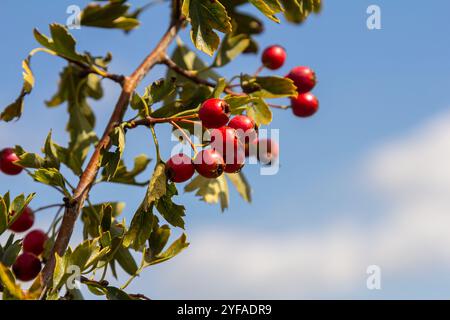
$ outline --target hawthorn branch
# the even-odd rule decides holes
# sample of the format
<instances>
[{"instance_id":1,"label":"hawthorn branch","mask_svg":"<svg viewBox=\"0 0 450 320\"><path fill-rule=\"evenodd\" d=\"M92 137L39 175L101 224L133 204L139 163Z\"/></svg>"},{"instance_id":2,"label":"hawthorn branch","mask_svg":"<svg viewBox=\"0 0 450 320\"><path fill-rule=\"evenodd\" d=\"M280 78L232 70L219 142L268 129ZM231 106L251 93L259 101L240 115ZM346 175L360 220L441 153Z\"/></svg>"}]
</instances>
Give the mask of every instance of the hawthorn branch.
<instances>
[{"instance_id":1,"label":"hawthorn branch","mask_svg":"<svg viewBox=\"0 0 450 320\"><path fill-rule=\"evenodd\" d=\"M68 61L78 66L83 69L83 71L87 74L95 74L100 76L101 77L109 79L121 85L122 87L124 84L125 76L116 74L113 74L101 69L94 66L89 66L74 60L64 58Z\"/></svg>"},{"instance_id":2,"label":"hawthorn branch","mask_svg":"<svg viewBox=\"0 0 450 320\"><path fill-rule=\"evenodd\" d=\"M96 285L101 287L106 288L109 286L109 282L105 280L98 281L91 279L88 278L84 276L83 275L80 279L81 283L83 283L87 285L91 284L92 285ZM147 300L151 300L150 298L142 294L128 294L131 298L136 299Z\"/></svg>"},{"instance_id":3,"label":"hawthorn branch","mask_svg":"<svg viewBox=\"0 0 450 320\"><path fill-rule=\"evenodd\" d=\"M178 122L184 120L195 118L198 118L198 114L194 114L192 115L180 116L170 117L156 118L149 116L146 117L142 119L130 121L129 120L127 128L134 128L138 126L149 126L160 123L165 123Z\"/></svg>"},{"instance_id":4,"label":"hawthorn branch","mask_svg":"<svg viewBox=\"0 0 450 320\"><path fill-rule=\"evenodd\" d=\"M169 68L175 72L187 78L196 83L214 88L217 84L211 81L198 77L197 72L189 70L187 70L179 66L171 59L166 55L165 55L163 61L162 59L161 63L166 65ZM230 86L227 86L224 90L225 93L232 95L246 95L243 93L239 93L232 90Z\"/></svg>"},{"instance_id":5,"label":"hawthorn branch","mask_svg":"<svg viewBox=\"0 0 450 320\"><path fill-rule=\"evenodd\" d=\"M130 97L142 80L153 67L163 61L168 47L172 42L182 26L183 20L181 13L181 0L173 0L172 5L172 14L170 26L154 49L148 55L130 76L124 77L122 86L122 90L112 114L101 138L80 178L77 186L69 203L66 207L59 232L49 258L41 273L41 278L43 286L43 293L42 298L45 298L46 293L50 285L55 266L55 253L62 257L67 248L74 229L75 224L82 208L91 188L94 183L99 170L102 154L106 150L111 147L110 135L118 123L122 122L129 103Z\"/></svg>"}]
</instances>

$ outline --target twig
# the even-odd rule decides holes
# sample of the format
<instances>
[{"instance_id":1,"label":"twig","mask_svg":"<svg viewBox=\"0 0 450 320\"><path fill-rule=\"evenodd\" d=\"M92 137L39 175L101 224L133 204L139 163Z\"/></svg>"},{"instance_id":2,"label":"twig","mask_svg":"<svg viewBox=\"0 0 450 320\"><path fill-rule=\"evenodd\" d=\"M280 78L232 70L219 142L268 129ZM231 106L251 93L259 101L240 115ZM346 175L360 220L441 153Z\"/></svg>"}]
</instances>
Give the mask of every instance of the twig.
<instances>
[{"instance_id":1,"label":"twig","mask_svg":"<svg viewBox=\"0 0 450 320\"><path fill-rule=\"evenodd\" d=\"M36 209L32 211L34 211L34 213L57 207L59 208L64 207L65 204L53 204L51 205L43 206Z\"/></svg>"},{"instance_id":2,"label":"twig","mask_svg":"<svg viewBox=\"0 0 450 320\"><path fill-rule=\"evenodd\" d=\"M109 282L105 280L97 281L92 279L86 278L88 277L81 276L80 279L81 283L87 284L92 284L106 288L109 286ZM150 300L152 300L151 299L143 294L129 294L127 295L135 299Z\"/></svg>"},{"instance_id":3,"label":"twig","mask_svg":"<svg viewBox=\"0 0 450 320\"><path fill-rule=\"evenodd\" d=\"M198 84L200 84L208 86L213 88L216 87L216 83L199 77L197 76L197 72L187 70L179 66L172 60L166 55L162 61L160 63L164 64L175 72L185 77ZM228 85L224 90L225 93L232 95L245 95L245 93L240 93L233 91Z\"/></svg>"},{"instance_id":4,"label":"twig","mask_svg":"<svg viewBox=\"0 0 450 320\"><path fill-rule=\"evenodd\" d=\"M263 65L261 65L256 71L253 76L256 77L265 69L265 66Z\"/></svg>"},{"instance_id":5,"label":"twig","mask_svg":"<svg viewBox=\"0 0 450 320\"><path fill-rule=\"evenodd\" d=\"M117 123L121 123L128 106L131 95L144 77L154 66L164 60L168 46L174 39L181 27L183 20L181 13L181 0L173 0L172 15L170 26L157 45L129 77L124 77L121 93L101 139L97 145L87 165L80 178L79 182L73 195L73 199L70 206L66 207L59 232L49 258L41 273L43 289L41 298L45 296L51 282L55 266L55 253L62 257L66 250L74 229L75 224L93 183L94 183L99 170L101 155L104 150L109 150L110 146L110 135Z\"/></svg>"},{"instance_id":6,"label":"twig","mask_svg":"<svg viewBox=\"0 0 450 320\"><path fill-rule=\"evenodd\" d=\"M128 127L126 128L134 128L138 126L149 126L160 123L169 123L173 121L177 122L180 121L194 118L198 118L198 114L192 114L194 115L179 116L156 118L149 116L139 120L133 120L128 122Z\"/></svg>"},{"instance_id":7,"label":"twig","mask_svg":"<svg viewBox=\"0 0 450 320\"><path fill-rule=\"evenodd\" d=\"M108 72L94 66L90 66L83 63L66 57L60 56L62 58L78 66L84 70L87 74L92 73L92 74L96 74L104 78L107 78L113 81L119 83L122 87L124 84L125 76L122 75L112 74Z\"/></svg>"},{"instance_id":8,"label":"twig","mask_svg":"<svg viewBox=\"0 0 450 320\"><path fill-rule=\"evenodd\" d=\"M290 108L289 106L281 105L269 104L269 107L273 108L286 110Z\"/></svg>"},{"instance_id":9,"label":"twig","mask_svg":"<svg viewBox=\"0 0 450 320\"><path fill-rule=\"evenodd\" d=\"M184 129L179 126L176 122L172 121L170 123L180 131L183 136L189 143L195 154L199 153L198 152L196 147L189 136L186 133Z\"/></svg>"}]
</instances>

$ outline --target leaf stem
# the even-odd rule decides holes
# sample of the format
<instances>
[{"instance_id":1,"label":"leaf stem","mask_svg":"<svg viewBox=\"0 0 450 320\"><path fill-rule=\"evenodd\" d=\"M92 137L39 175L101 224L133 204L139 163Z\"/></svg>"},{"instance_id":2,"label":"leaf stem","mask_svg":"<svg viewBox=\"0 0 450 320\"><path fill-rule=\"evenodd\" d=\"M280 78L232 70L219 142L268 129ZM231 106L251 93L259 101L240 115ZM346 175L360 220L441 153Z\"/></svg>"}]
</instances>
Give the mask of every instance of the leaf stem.
<instances>
[{"instance_id":1,"label":"leaf stem","mask_svg":"<svg viewBox=\"0 0 450 320\"><path fill-rule=\"evenodd\" d=\"M152 135L152 136L155 146L156 151L157 163L161 162L161 158L159 144L154 127L153 123L151 126L150 124L150 128Z\"/></svg>"},{"instance_id":2,"label":"leaf stem","mask_svg":"<svg viewBox=\"0 0 450 320\"><path fill-rule=\"evenodd\" d=\"M193 142L189 136L185 131L184 129L179 126L176 122L173 121L169 122L181 132L181 133L191 146L196 156L198 152L198 151L196 147Z\"/></svg>"}]
</instances>

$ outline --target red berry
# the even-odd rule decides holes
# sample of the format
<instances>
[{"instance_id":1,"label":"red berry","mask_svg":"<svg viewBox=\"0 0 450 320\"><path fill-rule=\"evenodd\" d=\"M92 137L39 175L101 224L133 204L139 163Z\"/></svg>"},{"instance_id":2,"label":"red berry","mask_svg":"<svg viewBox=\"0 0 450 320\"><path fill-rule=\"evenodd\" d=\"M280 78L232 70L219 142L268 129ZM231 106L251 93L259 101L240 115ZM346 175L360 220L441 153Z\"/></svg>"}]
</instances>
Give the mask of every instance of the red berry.
<instances>
[{"instance_id":1,"label":"red berry","mask_svg":"<svg viewBox=\"0 0 450 320\"><path fill-rule=\"evenodd\" d=\"M224 100L212 98L205 101L200 108L199 113L199 117L202 122L203 126L207 128L218 128L223 126L227 124L229 120L230 112L230 108L228 104Z\"/></svg>"},{"instance_id":2,"label":"red berry","mask_svg":"<svg viewBox=\"0 0 450 320\"><path fill-rule=\"evenodd\" d=\"M34 215L33 211L28 207L26 207L21 214L14 222L9 228L11 231L19 233L22 232L26 231L31 228L34 223L35 216ZM12 212L12 216L14 216L15 212Z\"/></svg>"},{"instance_id":3,"label":"red berry","mask_svg":"<svg viewBox=\"0 0 450 320\"><path fill-rule=\"evenodd\" d=\"M258 142L258 152L257 156L259 161L264 164L271 164L274 160L278 158L279 154L279 147L277 143L271 139L259 139Z\"/></svg>"},{"instance_id":4,"label":"red berry","mask_svg":"<svg viewBox=\"0 0 450 320\"><path fill-rule=\"evenodd\" d=\"M241 142L244 142L249 141L255 138L256 136L255 122L250 118L246 116L242 115L238 115L233 118L229 122L228 126L236 130L239 138Z\"/></svg>"},{"instance_id":5,"label":"red berry","mask_svg":"<svg viewBox=\"0 0 450 320\"><path fill-rule=\"evenodd\" d=\"M224 156L228 153L230 153L238 148L239 141L236 130L227 126L224 126L219 128L210 130L211 142L211 147L217 151Z\"/></svg>"},{"instance_id":6,"label":"red berry","mask_svg":"<svg viewBox=\"0 0 450 320\"><path fill-rule=\"evenodd\" d=\"M295 98L291 98L291 106L294 114L299 117L309 117L315 114L318 110L319 106L319 102L317 98L313 95L310 93L306 93L304 94L300 94Z\"/></svg>"},{"instance_id":7,"label":"red berry","mask_svg":"<svg viewBox=\"0 0 450 320\"><path fill-rule=\"evenodd\" d=\"M41 270L41 262L38 257L30 253L26 252L18 256L12 268L16 278L22 281L29 281L37 277L37 276Z\"/></svg>"},{"instance_id":8,"label":"red berry","mask_svg":"<svg viewBox=\"0 0 450 320\"><path fill-rule=\"evenodd\" d=\"M234 129L230 127L225 126L220 128L211 130L210 132L211 136L211 147L222 155L225 162L225 167L224 171L228 173L233 173L237 172L244 166L245 160L244 146L241 141L238 137L238 132Z\"/></svg>"},{"instance_id":9,"label":"red berry","mask_svg":"<svg viewBox=\"0 0 450 320\"><path fill-rule=\"evenodd\" d=\"M236 173L240 171L244 167L245 161L245 152L242 150L234 154L233 158L230 162L227 158L226 163L224 170L227 173Z\"/></svg>"},{"instance_id":10,"label":"red berry","mask_svg":"<svg viewBox=\"0 0 450 320\"><path fill-rule=\"evenodd\" d=\"M195 169L193 164L191 158L184 154L180 153L173 156L167 161L166 166L166 173L169 179L175 183L179 183L184 182L188 180L194 175Z\"/></svg>"},{"instance_id":11,"label":"red berry","mask_svg":"<svg viewBox=\"0 0 450 320\"><path fill-rule=\"evenodd\" d=\"M281 68L284 64L287 55L285 49L282 47L277 45L273 45L265 49L262 55L262 62L265 67L269 69L274 70Z\"/></svg>"},{"instance_id":12,"label":"red berry","mask_svg":"<svg viewBox=\"0 0 450 320\"><path fill-rule=\"evenodd\" d=\"M300 66L292 69L286 77L292 80L297 88L298 93L305 93L311 91L315 87L316 83L316 76L314 71L308 67Z\"/></svg>"},{"instance_id":13,"label":"red berry","mask_svg":"<svg viewBox=\"0 0 450 320\"><path fill-rule=\"evenodd\" d=\"M23 240L23 251L26 252L32 253L38 256L43 253L44 249L45 242L48 240L46 233L40 230L33 230L27 234Z\"/></svg>"},{"instance_id":14,"label":"red berry","mask_svg":"<svg viewBox=\"0 0 450 320\"><path fill-rule=\"evenodd\" d=\"M203 150L199 152L194 160L195 169L196 169L198 173L204 177L209 178L216 178L220 176L224 172L225 164L223 157L220 153L213 149L206 149L208 150Z\"/></svg>"},{"instance_id":15,"label":"red berry","mask_svg":"<svg viewBox=\"0 0 450 320\"><path fill-rule=\"evenodd\" d=\"M0 170L6 174L11 175L16 175L20 173L23 169L24 168L20 166L13 163L18 160L19 160L19 157L15 154L14 149L10 148L4 148L0 153Z\"/></svg>"}]
</instances>

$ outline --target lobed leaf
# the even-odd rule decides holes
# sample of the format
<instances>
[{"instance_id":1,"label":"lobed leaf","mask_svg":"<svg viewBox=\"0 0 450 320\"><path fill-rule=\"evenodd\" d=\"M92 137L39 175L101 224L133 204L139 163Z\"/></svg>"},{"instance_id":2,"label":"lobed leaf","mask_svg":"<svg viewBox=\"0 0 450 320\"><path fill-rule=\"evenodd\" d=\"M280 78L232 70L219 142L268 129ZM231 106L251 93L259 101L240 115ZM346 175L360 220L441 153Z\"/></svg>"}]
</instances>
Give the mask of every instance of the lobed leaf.
<instances>
[{"instance_id":1,"label":"lobed leaf","mask_svg":"<svg viewBox=\"0 0 450 320\"><path fill-rule=\"evenodd\" d=\"M191 30L191 38L195 46L200 50L212 56L219 46L220 39L214 30L224 33L230 33L232 30L230 19L224 6L219 1L203 0L183 0L182 14L190 21L192 27Z\"/></svg>"}]
</instances>

